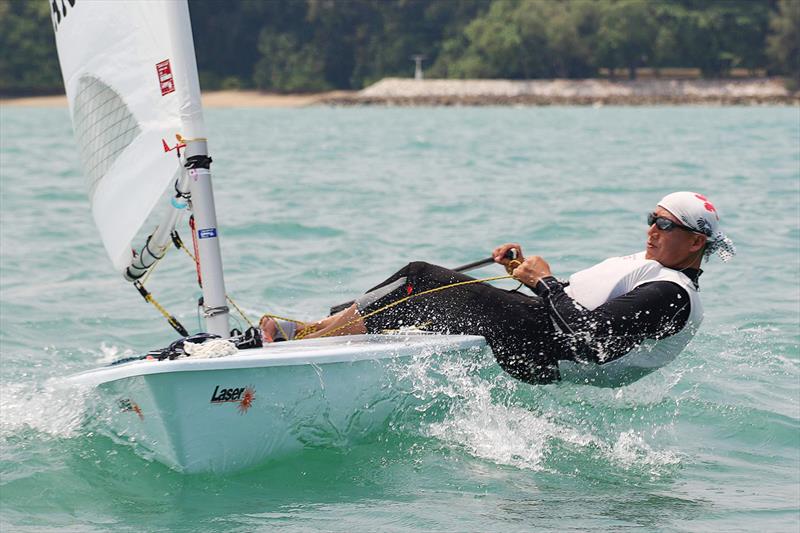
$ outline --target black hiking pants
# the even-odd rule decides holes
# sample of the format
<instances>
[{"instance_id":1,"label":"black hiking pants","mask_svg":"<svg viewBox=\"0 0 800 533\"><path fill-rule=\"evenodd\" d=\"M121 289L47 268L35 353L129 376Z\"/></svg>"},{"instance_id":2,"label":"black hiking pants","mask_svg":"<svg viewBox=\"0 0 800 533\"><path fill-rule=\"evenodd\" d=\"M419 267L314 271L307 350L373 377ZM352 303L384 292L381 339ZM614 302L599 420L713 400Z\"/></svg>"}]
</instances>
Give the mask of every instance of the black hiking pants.
<instances>
[{"instance_id":1,"label":"black hiking pants","mask_svg":"<svg viewBox=\"0 0 800 533\"><path fill-rule=\"evenodd\" d=\"M499 365L513 377L529 383L549 383L559 379L557 361L565 346L561 334L556 331L548 314L546 304L538 297L502 289L483 283L475 283L446 289L410 299L364 320L368 332L374 333L406 326L418 326L425 330L448 334L471 334L485 337ZM412 262L355 301L362 316L398 300L433 288L473 279L463 274L441 267L422 262Z\"/></svg>"}]
</instances>

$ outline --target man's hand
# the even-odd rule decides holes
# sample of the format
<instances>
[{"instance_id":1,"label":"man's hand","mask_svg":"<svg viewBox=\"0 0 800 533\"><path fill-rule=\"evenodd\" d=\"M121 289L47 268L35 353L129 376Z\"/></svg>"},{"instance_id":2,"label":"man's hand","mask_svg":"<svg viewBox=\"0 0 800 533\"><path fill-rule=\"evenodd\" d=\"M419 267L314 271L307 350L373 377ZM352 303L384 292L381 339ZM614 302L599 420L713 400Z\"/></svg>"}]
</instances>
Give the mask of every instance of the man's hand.
<instances>
[{"instance_id":1,"label":"man's hand","mask_svg":"<svg viewBox=\"0 0 800 533\"><path fill-rule=\"evenodd\" d=\"M519 281L529 287L533 288L541 278L547 277L552 275L549 264L540 256L533 256L526 259L512 271L512 276Z\"/></svg>"},{"instance_id":2,"label":"man's hand","mask_svg":"<svg viewBox=\"0 0 800 533\"><path fill-rule=\"evenodd\" d=\"M492 253L495 262L503 265L508 273L511 274L514 269L522 263L524 259L520 245L515 243L507 243L495 248ZM513 259L508 258L507 255L510 250L516 251L516 257Z\"/></svg>"}]
</instances>

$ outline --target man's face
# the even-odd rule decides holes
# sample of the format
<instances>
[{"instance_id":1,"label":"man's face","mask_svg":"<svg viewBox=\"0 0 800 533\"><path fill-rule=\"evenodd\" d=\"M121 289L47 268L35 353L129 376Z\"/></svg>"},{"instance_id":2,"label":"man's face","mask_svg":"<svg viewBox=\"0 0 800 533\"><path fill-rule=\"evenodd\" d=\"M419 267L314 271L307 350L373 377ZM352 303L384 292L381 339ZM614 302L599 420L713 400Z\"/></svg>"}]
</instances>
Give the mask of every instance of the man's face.
<instances>
[{"instance_id":1,"label":"man's face","mask_svg":"<svg viewBox=\"0 0 800 533\"><path fill-rule=\"evenodd\" d=\"M667 268L682 269L690 265L697 251L702 248L704 241L700 242L702 235L677 228L667 231L661 230L654 224L648 229L647 236L645 258L655 260ZM659 206L653 211L658 216L667 218L680 226L684 225L667 210Z\"/></svg>"}]
</instances>

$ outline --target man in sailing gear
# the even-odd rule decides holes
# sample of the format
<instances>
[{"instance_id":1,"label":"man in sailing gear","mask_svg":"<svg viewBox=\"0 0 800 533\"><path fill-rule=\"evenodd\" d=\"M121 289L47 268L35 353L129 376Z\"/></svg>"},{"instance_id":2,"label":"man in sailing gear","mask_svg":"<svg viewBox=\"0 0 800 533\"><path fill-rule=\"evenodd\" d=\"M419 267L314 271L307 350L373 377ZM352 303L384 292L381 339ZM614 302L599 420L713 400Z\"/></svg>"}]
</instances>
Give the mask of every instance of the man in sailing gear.
<instances>
[{"instance_id":1,"label":"man in sailing gear","mask_svg":"<svg viewBox=\"0 0 800 533\"><path fill-rule=\"evenodd\" d=\"M553 278L548 262L539 256L524 257L518 243L498 246L492 254L515 278L536 292L534 297L480 283L464 285L409 299L372 316L361 317L410 295L472 278L439 266L412 262L361 297L350 308L311 325L309 337L369 333L415 325L440 333L481 335L486 338L499 365L513 377L532 383L548 383L561 379L604 386L621 386L632 382L674 360L693 337L703 318L698 283L702 258L716 253L726 262L736 253L732 243L720 230L717 210L705 196L691 192L678 192L665 196L650 215L645 251L633 255L611 258L572 275L566 283ZM267 319L261 325L265 339L275 336L276 323ZM506 253L516 249L517 260L507 259Z\"/></svg>"},{"instance_id":2,"label":"man in sailing gear","mask_svg":"<svg viewBox=\"0 0 800 533\"><path fill-rule=\"evenodd\" d=\"M676 192L666 196L657 204L671 213L680 220L683 225L693 231L701 233L707 236L707 243L704 255L707 261L715 252L725 263L735 255L736 251L732 242L719 228L719 216L713 204L703 195L690 192Z\"/></svg>"}]
</instances>

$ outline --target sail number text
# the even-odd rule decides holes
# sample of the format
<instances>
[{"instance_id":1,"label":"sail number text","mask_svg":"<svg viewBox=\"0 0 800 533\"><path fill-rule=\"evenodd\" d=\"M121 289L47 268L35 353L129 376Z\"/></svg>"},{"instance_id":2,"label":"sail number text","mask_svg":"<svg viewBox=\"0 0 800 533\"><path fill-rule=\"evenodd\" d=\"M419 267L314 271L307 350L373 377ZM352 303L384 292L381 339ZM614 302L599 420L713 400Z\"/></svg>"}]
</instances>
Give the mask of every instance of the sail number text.
<instances>
[{"instance_id":1,"label":"sail number text","mask_svg":"<svg viewBox=\"0 0 800 533\"><path fill-rule=\"evenodd\" d=\"M78 0L51 0L52 15L54 26L54 30L57 31L59 25L69 12L68 7L73 9L77 1Z\"/></svg>"}]
</instances>

